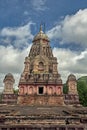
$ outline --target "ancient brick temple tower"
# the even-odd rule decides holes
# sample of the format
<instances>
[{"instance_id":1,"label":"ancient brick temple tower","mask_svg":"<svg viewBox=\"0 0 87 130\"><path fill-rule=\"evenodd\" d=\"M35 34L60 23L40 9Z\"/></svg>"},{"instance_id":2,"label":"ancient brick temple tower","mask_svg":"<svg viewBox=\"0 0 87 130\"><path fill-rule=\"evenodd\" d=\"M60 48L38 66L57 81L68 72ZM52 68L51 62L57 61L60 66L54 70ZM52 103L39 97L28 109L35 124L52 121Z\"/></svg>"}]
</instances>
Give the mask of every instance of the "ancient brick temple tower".
<instances>
[{"instance_id":1,"label":"ancient brick temple tower","mask_svg":"<svg viewBox=\"0 0 87 130\"><path fill-rule=\"evenodd\" d=\"M57 68L58 64L57 62L57 58L53 56L52 50L49 43L49 39L47 35L42 31L42 27L41 25L39 33L35 36L33 40L33 44L30 51L29 55L25 58L25 62L24 63L25 65L23 73L21 75L19 83L19 89L18 104L38 105L62 105L64 104L63 95L63 88L62 81L60 77L60 75Z\"/></svg>"},{"instance_id":2,"label":"ancient brick temple tower","mask_svg":"<svg viewBox=\"0 0 87 130\"><path fill-rule=\"evenodd\" d=\"M14 94L13 83L14 85L15 80L12 74L10 73L8 73L5 77L3 81L4 83L4 90L2 94L2 103L11 104L16 104L17 102L17 95Z\"/></svg>"}]
</instances>

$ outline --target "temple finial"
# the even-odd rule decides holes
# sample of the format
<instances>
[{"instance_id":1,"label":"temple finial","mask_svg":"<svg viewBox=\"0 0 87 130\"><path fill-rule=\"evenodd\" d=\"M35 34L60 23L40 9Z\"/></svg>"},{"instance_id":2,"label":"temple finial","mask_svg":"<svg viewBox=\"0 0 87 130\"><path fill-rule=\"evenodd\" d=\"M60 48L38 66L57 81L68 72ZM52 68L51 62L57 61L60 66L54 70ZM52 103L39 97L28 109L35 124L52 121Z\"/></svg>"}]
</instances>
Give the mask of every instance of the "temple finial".
<instances>
[{"instance_id":1,"label":"temple finial","mask_svg":"<svg viewBox=\"0 0 87 130\"><path fill-rule=\"evenodd\" d=\"M40 32L42 32L42 23L40 26Z\"/></svg>"}]
</instances>

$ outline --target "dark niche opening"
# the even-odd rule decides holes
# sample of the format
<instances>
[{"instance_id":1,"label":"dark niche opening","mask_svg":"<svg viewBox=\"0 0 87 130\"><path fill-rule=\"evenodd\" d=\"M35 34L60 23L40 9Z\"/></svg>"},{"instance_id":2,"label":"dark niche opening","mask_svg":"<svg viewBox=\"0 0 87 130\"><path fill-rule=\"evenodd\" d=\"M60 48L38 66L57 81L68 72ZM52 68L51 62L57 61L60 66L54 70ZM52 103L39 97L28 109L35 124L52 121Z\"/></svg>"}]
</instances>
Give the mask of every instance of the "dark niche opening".
<instances>
[{"instance_id":1,"label":"dark niche opening","mask_svg":"<svg viewBox=\"0 0 87 130\"><path fill-rule=\"evenodd\" d=\"M38 93L41 94L43 94L43 87L39 87Z\"/></svg>"},{"instance_id":2,"label":"dark niche opening","mask_svg":"<svg viewBox=\"0 0 87 130\"><path fill-rule=\"evenodd\" d=\"M64 127L60 127L59 130L65 130L67 128Z\"/></svg>"}]
</instances>

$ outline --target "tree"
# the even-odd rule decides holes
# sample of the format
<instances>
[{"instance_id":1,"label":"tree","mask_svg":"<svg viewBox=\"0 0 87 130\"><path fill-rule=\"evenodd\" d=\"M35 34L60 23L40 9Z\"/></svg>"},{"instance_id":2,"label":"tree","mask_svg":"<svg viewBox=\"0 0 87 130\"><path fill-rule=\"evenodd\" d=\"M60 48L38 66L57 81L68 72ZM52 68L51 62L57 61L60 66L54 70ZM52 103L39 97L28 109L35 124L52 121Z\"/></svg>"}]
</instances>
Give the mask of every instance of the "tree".
<instances>
[{"instance_id":1,"label":"tree","mask_svg":"<svg viewBox=\"0 0 87 130\"><path fill-rule=\"evenodd\" d=\"M14 89L14 94L18 94L19 89Z\"/></svg>"},{"instance_id":2,"label":"tree","mask_svg":"<svg viewBox=\"0 0 87 130\"><path fill-rule=\"evenodd\" d=\"M68 88L67 84L64 84L63 87L63 92L64 94L68 94Z\"/></svg>"},{"instance_id":3,"label":"tree","mask_svg":"<svg viewBox=\"0 0 87 130\"><path fill-rule=\"evenodd\" d=\"M80 103L84 106L87 106L87 89L86 85L84 81L78 81L77 84L77 88L79 96Z\"/></svg>"}]
</instances>

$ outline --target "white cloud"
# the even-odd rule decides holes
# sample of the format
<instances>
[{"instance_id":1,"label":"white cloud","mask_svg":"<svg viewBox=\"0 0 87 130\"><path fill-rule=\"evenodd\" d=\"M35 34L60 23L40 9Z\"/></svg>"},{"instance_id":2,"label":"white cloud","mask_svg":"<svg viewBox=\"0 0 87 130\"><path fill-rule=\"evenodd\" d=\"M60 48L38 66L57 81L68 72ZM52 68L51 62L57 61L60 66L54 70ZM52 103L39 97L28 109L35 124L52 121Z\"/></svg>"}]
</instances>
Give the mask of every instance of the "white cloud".
<instances>
[{"instance_id":1,"label":"white cloud","mask_svg":"<svg viewBox=\"0 0 87 130\"><path fill-rule=\"evenodd\" d=\"M30 30L30 26L32 23L31 22L26 25L19 27L18 27L10 28L12 27L4 28L3 29L1 32L1 36L14 36L18 38L27 37L28 35L31 39L32 37L32 35Z\"/></svg>"},{"instance_id":2,"label":"white cloud","mask_svg":"<svg viewBox=\"0 0 87 130\"><path fill-rule=\"evenodd\" d=\"M24 11L24 15L29 15L29 12L28 11Z\"/></svg>"},{"instance_id":3,"label":"white cloud","mask_svg":"<svg viewBox=\"0 0 87 130\"><path fill-rule=\"evenodd\" d=\"M33 35L31 33L31 25L34 23L30 22L26 24L26 25L18 27L11 27L13 28L9 27L4 28L0 31L0 35L1 39L0 42L4 44L11 45L12 45L18 48L28 45L29 39L30 41L33 37Z\"/></svg>"},{"instance_id":4,"label":"white cloud","mask_svg":"<svg viewBox=\"0 0 87 130\"><path fill-rule=\"evenodd\" d=\"M46 0L32 0L32 4L34 9L37 11L43 11L47 9L46 4L45 6Z\"/></svg>"},{"instance_id":5,"label":"white cloud","mask_svg":"<svg viewBox=\"0 0 87 130\"><path fill-rule=\"evenodd\" d=\"M20 74L22 73L24 66L24 60L25 58L28 54L30 50L31 44L27 47L29 48L25 48L24 50L14 49L14 48L13 46L9 46L5 47L4 46L0 46L0 57L1 55L0 64L0 88L4 87L3 86L3 80L5 75L10 72L11 73L13 74L16 80L15 85L16 86L18 85L19 77L20 79Z\"/></svg>"},{"instance_id":6,"label":"white cloud","mask_svg":"<svg viewBox=\"0 0 87 130\"><path fill-rule=\"evenodd\" d=\"M66 81L69 74L72 73L76 75L78 79L79 77L85 75L83 76L87 75L87 66L86 68L87 64L87 49L80 53L77 53L77 52L66 49L64 49L54 48L53 51L55 58L56 56L59 64L58 65L58 70L62 77L64 83Z\"/></svg>"},{"instance_id":7,"label":"white cloud","mask_svg":"<svg viewBox=\"0 0 87 130\"><path fill-rule=\"evenodd\" d=\"M15 76L16 82L15 81L15 86L17 86L19 79L21 72L22 74L24 63L24 58L28 55L31 45L30 43L29 45L29 39L30 41L33 37L33 35L31 33L31 25L34 23L30 22L26 24L26 25L18 27L8 27L4 28L1 30L0 31L0 58L1 56L0 63L0 89L4 88L3 87L3 80L5 75L10 72L11 73ZM19 49L22 47L24 49Z\"/></svg>"},{"instance_id":8,"label":"white cloud","mask_svg":"<svg viewBox=\"0 0 87 130\"><path fill-rule=\"evenodd\" d=\"M87 48L87 9L83 9L85 10L79 10L76 14L72 15L68 15L61 21L57 25L47 32L48 36L52 39L59 39L60 41L60 43L65 44L63 43L69 44L73 43L77 44L81 44L82 46L86 46Z\"/></svg>"}]
</instances>

